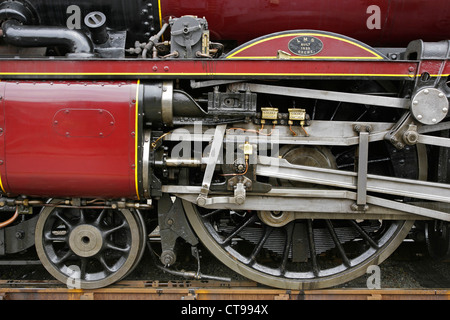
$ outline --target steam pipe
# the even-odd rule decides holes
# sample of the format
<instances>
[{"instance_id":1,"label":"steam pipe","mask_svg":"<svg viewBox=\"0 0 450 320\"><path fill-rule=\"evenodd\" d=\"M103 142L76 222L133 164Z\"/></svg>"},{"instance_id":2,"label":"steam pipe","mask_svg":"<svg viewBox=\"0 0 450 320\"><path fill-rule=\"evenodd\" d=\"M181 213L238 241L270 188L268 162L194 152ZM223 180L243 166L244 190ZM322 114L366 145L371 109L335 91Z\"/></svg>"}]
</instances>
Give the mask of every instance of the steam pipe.
<instances>
[{"instance_id":1,"label":"steam pipe","mask_svg":"<svg viewBox=\"0 0 450 320\"><path fill-rule=\"evenodd\" d=\"M57 46L63 46L71 52L68 56L77 57L94 57L94 50L92 42L82 31L76 30L71 30L66 28L60 27L32 26L25 26L15 20L8 20L3 23L2 28L4 38L9 44L20 47L45 47L54 45Z\"/></svg>"},{"instance_id":2,"label":"steam pipe","mask_svg":"<svg viewBox=\"0 0 450 320\"><path fill-rule=\"evenodd\" d=\"M0 224L0 229L5 227L11 224L12 223L18 218L19 214L19 207L16 207L16 209L14 215L9 219L8 220L1 223Z\"/></svg>"},{"instance_id":3,"label":"steam pipe","mask_svg":"<svg viewBox=\"0 0 450 320\"><path fill-rule=\"evenodd\" d=\"M159 40L164 33L168 26L168 25L166 22L162 27L160 31L154 36L151 37L149 41L145 46L143 51L142 54L143 59L146 59L147 57L147 53L149 50L150 52L153 47Z\"/></svg>"},{"instance_id":4,"label":"steam pipe","mask_svg":"<svg viewBox=\"0 0 450 320\"><path fill-rule=\"evenodd\" d=\"M29 9L26 8L23 3L17 2L5 1L0 4L0 21L4 21L12 19L19 21L24 24L29 24L33 21L33 16Z\"/></svg>"}]
</instances>

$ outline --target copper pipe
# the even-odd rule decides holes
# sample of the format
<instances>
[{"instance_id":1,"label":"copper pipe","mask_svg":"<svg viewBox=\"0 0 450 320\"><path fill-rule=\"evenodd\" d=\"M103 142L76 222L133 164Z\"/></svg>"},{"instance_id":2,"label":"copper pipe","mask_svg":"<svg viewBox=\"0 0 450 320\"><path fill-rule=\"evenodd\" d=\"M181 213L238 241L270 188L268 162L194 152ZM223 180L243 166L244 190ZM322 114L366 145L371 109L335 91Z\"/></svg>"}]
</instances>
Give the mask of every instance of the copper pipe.
<instances>
[{"instance_id":1,"label":"copper pipe","mask_svg":"<svg viewBox=\"0 0 450 320\"><path fill-rule=\"evenodd\" d=\"M19 208L17 207L15 212L13 216L14 217L12 217L8 220L4 222L0 223L0 228L3 228L11 224L12 223L18 218L19 214Z\"/></svg>"}]
</instances>

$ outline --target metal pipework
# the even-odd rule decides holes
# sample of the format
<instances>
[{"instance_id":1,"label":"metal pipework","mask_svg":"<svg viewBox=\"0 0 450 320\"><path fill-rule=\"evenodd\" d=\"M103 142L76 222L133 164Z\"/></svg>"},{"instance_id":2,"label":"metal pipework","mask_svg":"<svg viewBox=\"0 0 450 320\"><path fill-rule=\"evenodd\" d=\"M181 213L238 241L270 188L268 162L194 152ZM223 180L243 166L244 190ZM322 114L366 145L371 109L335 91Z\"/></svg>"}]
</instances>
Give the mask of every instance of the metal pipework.
<instances>
[{"instance_id":1,"label":"metal pipework","mask_svg":"<svg viewBox=\"0 0 450 320\"><path fill-rule=\"evenodd\" d=\"M66 28L60 27L32 26L26 26L15 20L9 20L4 22L2 26L3 32L3 36L6 42L12 45L20 47L37 47L60 46L67 48L70 52L67 56L74 57L82 57L86 58L94 56L94 49L91 40L82 32L78 30L71 30Z\"/></svg>"},{"instance_id":2,"label":"metal pipework","mask_svg":"<svg viewBox=\"0 0 450 320\"><path fill-rule=\"evenodd\" d=\"M106 23L107 19L105 14L99 11L95 11L88 14L85 19L85 25L89 28L93 42L97 44L103 44L107 42L109 38L109 35L107 29Z\"/></svg>"},{"instance_id":3,"label":"metal pipework","mask_svg":"<svg viewBox=\"0 0 450 320\"><path fill-rule=\"evenodd\" d=\"M206 164L206 160L204 159L192 159L174 158L169 158L165 160L165 165L168 167L199 167Z\"/></svg>"},{"instance_id":4,"label":"metal pipework","mask_svg":"<svg viewBox=\"0 0 450 320\"><path fill-rule=\"evenodd\" d=\"M25 24L30 24L33 20L33 13L23 4L19 2L4 1L0 5L0 21L4 21L6 20L13 19Z\"/></svg>"}]
</instances>

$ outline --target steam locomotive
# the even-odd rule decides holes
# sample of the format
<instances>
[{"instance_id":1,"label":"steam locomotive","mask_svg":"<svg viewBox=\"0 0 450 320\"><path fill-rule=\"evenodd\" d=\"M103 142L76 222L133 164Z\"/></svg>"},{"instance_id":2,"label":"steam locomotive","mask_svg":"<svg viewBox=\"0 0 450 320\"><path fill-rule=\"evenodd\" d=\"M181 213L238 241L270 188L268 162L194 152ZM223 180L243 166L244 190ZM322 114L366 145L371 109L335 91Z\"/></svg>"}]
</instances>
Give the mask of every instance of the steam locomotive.
<instances>
[{"instance_id":1,"label":"steam locomotive","mask_svg":"<svg viewBox=\"0 0 450 320\"><path fill-rule=\"evenodd\" d=\"M205 247L221 262L239 274L267 286L290 289L324 288L344 283L365 274L369 266L381 264L406 239L425 242L433 258L447 257L449 249L450 194L449 137L450 14L444 0L302 1L260 0L241 1L107 0L5 0L0 2L0 216L0 257L7 259L10 255L34 247L47 272L65 284L76 280L80 288L102 288L123 279L134 270L148 247L159 268L180 276L224 280L220 276L201 273L199 248ZM188 246L199 266L197 271L187 273L177 257Z\"/></svg>"}]
</instances>

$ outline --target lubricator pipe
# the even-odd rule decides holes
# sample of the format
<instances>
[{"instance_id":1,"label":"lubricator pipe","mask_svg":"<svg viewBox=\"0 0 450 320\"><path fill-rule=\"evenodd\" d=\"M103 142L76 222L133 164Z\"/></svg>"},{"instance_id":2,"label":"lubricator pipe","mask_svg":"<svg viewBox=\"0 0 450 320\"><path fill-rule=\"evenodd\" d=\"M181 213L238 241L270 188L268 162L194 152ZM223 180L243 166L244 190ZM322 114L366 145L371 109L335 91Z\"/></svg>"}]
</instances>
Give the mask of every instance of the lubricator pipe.
<instances>
[{"instance_id":1,"label":"lubricator pipe","mask_svg":"<svg viewBox=\"0 0 450 320\"><path fill-rule=\"evenodd\" d=\"M19 208L17 207L14 214L11 218L4 222L0 223L0 229L5 227L11 224L12 223L18 218L19 214Z\"/></svg>"},{"instance_id":2,"label":"lubricator pipe","mask_svg":"<svg viewBox=\"0 0 450 320\"><path fill-rule=\"evenodd\" d=\"M68 49L71 53L67 56L76 57L94 57L94 50L92 42L82 31L69 29L61 27L35 26L26 26L15 20L8 20L3 23L2 28L4 38L9 44L20 47L37 47L58 46L62 46Z\"/></svg>"}]
</instances>

